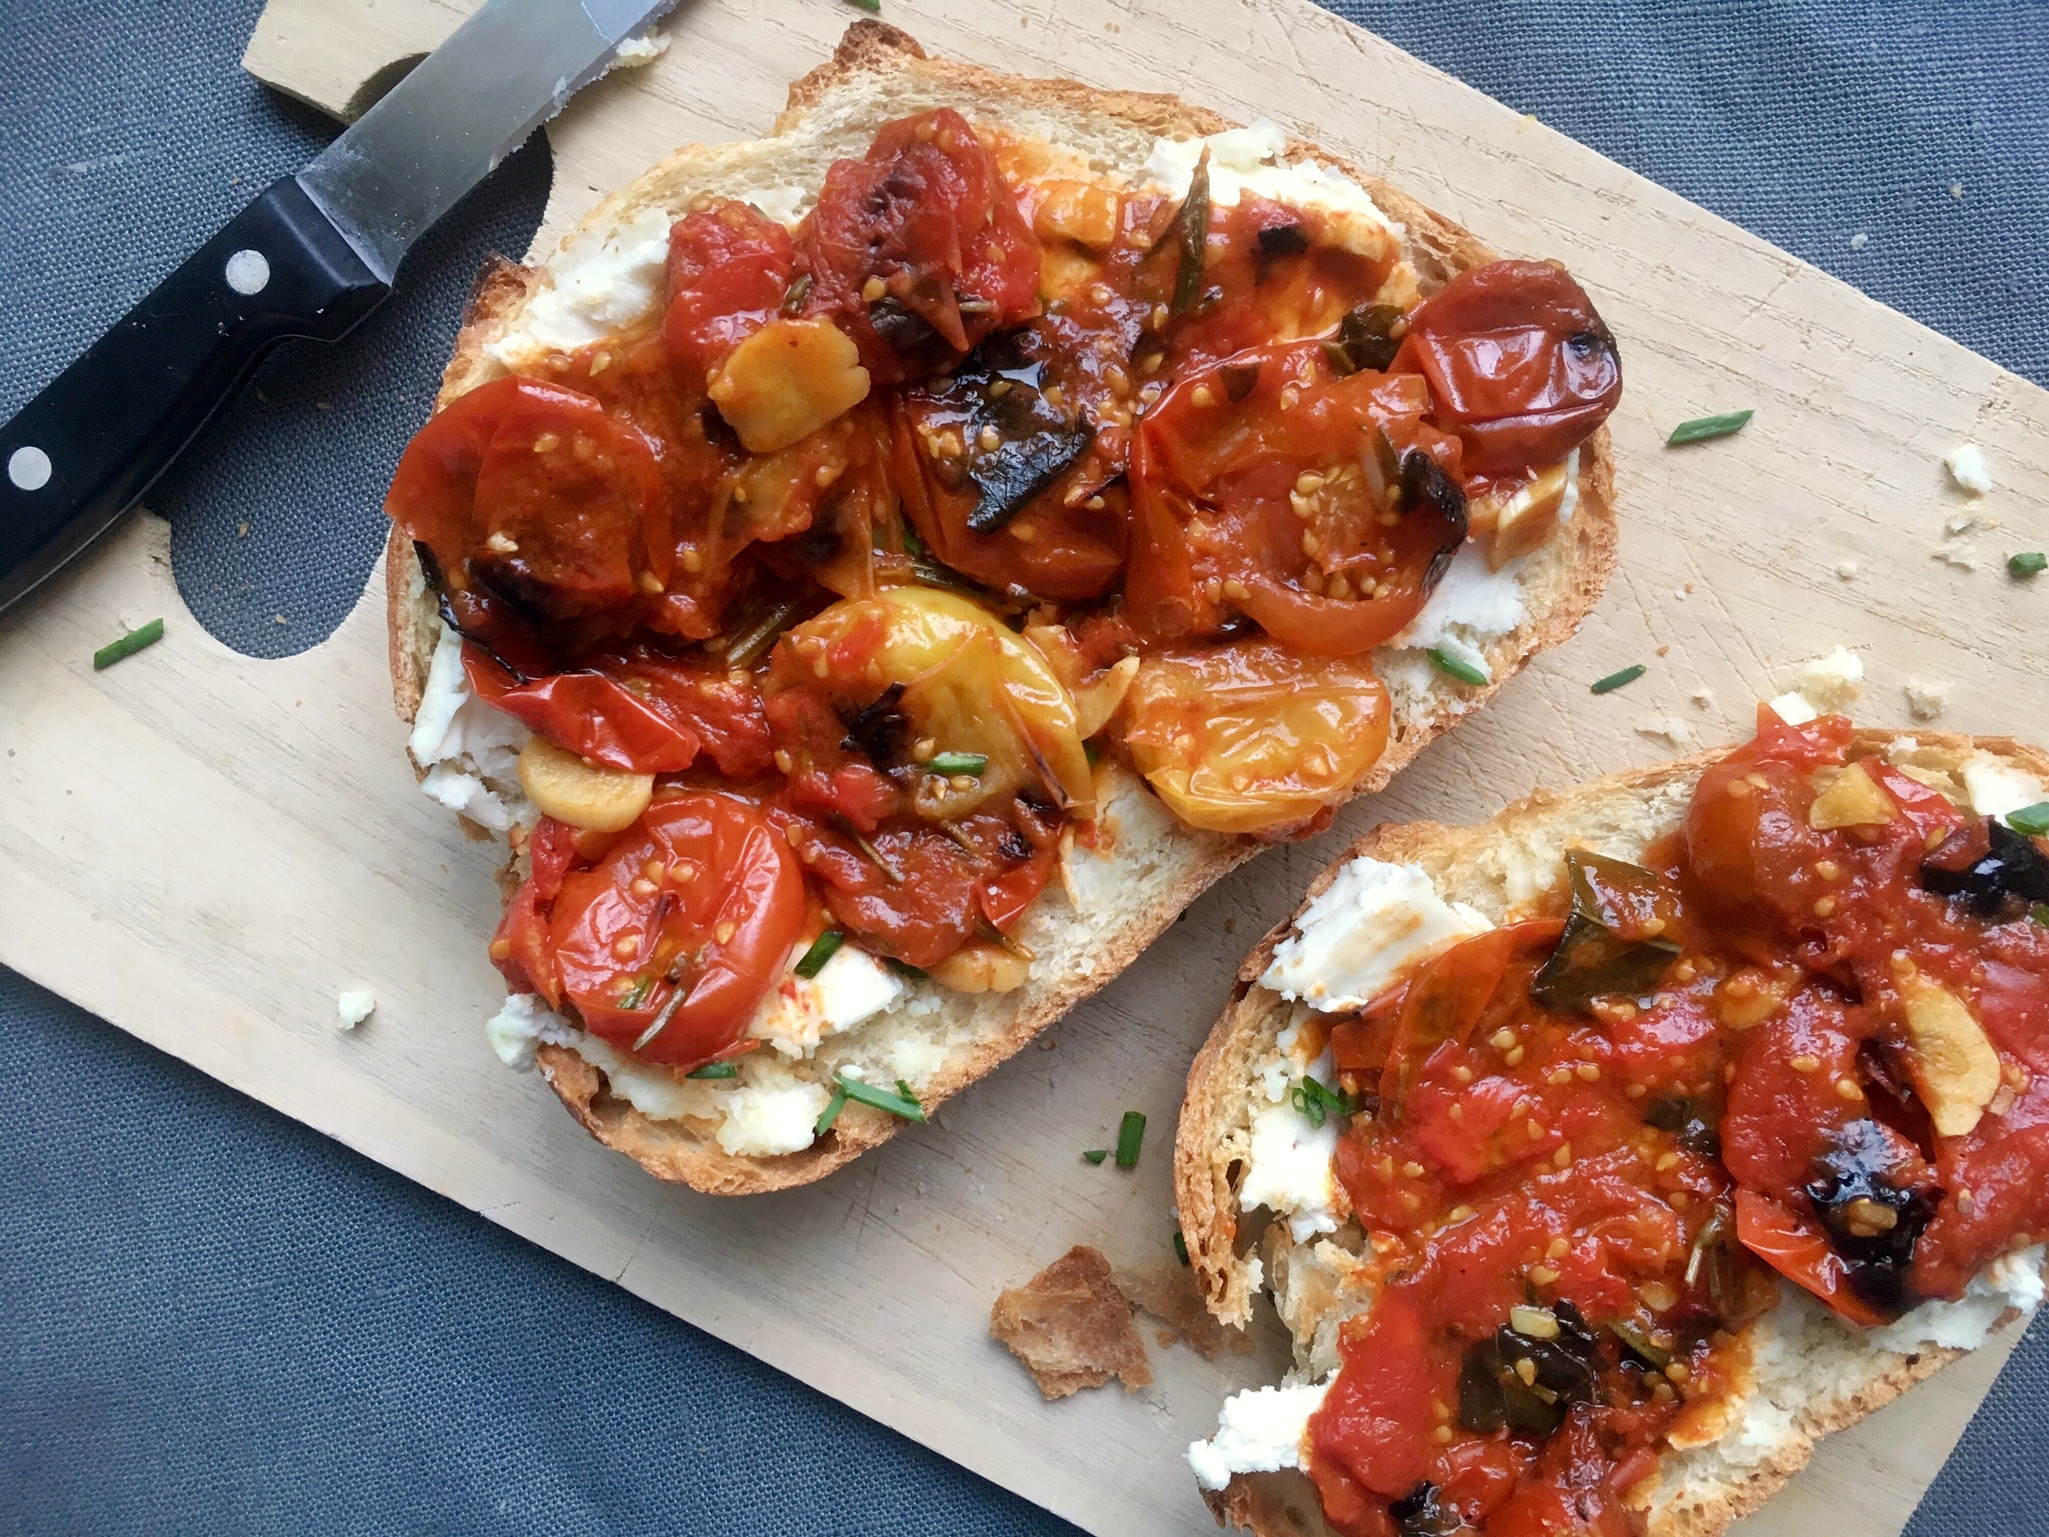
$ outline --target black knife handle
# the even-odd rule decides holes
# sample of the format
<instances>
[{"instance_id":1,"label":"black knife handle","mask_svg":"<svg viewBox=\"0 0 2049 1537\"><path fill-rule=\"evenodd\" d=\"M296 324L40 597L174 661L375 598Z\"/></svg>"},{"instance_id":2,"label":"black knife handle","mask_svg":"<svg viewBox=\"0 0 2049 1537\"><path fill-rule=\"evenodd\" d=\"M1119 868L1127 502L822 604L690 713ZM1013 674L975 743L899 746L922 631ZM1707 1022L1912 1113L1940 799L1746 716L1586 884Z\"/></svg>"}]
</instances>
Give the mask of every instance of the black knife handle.
<instances>
[{"instance_id":1,"label":"black knife handle","mask_svg":"<svg viewBox=\"0 0 2049 1537\"><path fill-rule=\"evenodd\" d=\"M289 336L337 340L377 307L390 291L294 179L275 181L0 429L0 610L18 599L111 527L230 398L270 346Z\"/></svg>"}]
</instances>

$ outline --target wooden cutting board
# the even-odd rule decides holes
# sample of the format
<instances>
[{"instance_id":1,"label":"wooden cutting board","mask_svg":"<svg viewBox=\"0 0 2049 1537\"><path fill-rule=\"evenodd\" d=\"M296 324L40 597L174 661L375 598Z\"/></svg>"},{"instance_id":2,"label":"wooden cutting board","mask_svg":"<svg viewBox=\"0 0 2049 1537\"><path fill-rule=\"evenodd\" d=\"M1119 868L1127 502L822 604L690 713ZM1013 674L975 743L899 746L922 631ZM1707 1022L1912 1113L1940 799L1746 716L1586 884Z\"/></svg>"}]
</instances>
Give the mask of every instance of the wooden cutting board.
<instances>
[{"instance_id":1,"label":"wooden cutting board","mask_svg":"<svg viewBox=\"0 0 2049 1537\"><path fill-rule=\"evenodd\" d=\"M1746 735L1753 700L1784 687L1789 665L1843 642L1861 652L1871 680L1861 718L1906 728L1909 678L1953 683L1944 726L2049 736L2049 591L2009 581L1994 558L2049 541L2049 395L1303 0L1018 0L887 0L889 15L937 52L1112 86L1170 89L1244 119L1265 113L1387 175L1506 250L1567 260L1623 340L1629 390L1616 419L1623 566L1580 638L1536 662L1498 701L1316 843L1273 851L1212 891L1122 979L922 1130L807 1190L730 1203L663 1186L583 1137L537 1081L500 1068L479 1029L503 992L481 943L499 910L493 858L417 792L388 703L380 585L327 642L288 661L251 661L210 640L174 594L163 524L141 517L0 624L0 960L177 1056L723 1338L1095 1532L1128 1537L1208 1528L1180 1454L1233 1387L1273 1379L1283 1355L1271 1328L1252 1353L1205 1364L1184 1348L1156 1350L1153 1392L1092 1392L1048 1408L984 1330L992 1296L1080 1240L1131 1266L1160 1261L1172 1234L1167 1152L1184 1066L1218 1009L1237 959L1341 844L1380 818L1480 819L1537 783L1565 784L1672 754L1644 725L1706 743ZM855 13L828 0L686 0L663 59L593 87L552 128L556 182L537 249L544 250L600 196L684 140L756 136ZM1900 1530L2004 1358L2002 1342L1825 1446L1810 1470L1746 1532L1877 1537ZM244 61L259 76L340 116L361 108L402 61L438 43L468 7L439 0L272 0ZM1740 438L1684 451L1661 446L1674 421L1747 405L1758 417ZM1147 1152L1135 1173L1081 1163L1132 1106L1151 1117ZM1947 486L1938 456L1966 439L1985 446L2001 487L1973 504ZM169 638L107 673L90 670L95 646L161 613ZM334 1029L336 990L358 981L376 989L378 1012L354 1035ZM1652 670L1624 692L1594 699L1588 681L1639 660ZM2008 522L1947 535L1944 521L1974 514Z\"/></svg>"}]
</instances>

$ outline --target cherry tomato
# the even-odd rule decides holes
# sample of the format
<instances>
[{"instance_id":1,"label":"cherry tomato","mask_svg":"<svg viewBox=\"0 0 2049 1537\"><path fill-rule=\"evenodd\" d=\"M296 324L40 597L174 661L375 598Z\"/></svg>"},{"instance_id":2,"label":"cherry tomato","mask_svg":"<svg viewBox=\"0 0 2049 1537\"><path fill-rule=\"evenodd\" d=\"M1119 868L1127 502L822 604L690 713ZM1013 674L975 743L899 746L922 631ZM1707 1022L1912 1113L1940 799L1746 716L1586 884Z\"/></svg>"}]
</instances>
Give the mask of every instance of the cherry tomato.
<instances>
[{"instance_id":1,"label":"cherry tomato","mask_svg":"<svg viewBox=\"0 0 2049 1537\"><path fill-rule=\"evenodd\" d=\"M738 344L777 313L789 292L795 248L788 230L747 203L731 199L689 213L671 228L668 263L669 303L662 332L672 366L690 389L703 389L707 376Z\"/></svg>"},{"instance_id":2,"label":"cherry tomato","mask_svg":"<svg viewBox=\"0 0 2049 1537\"><path fill-rule=\"evenodd\" d=\"M562 987L548 942L547 917L575 855L575 830L560 821L542 816L529 836L530 873L508 905L488 950L493 962L515 990L538 992L552 1008L560 1006Z\"/></svg>"},{"instance_id":3,"label":"cherry tomato","mask_svg":"<svg viewBox=\"0 0 2049 1537\"><path fill-rule=\"evenodd\" d=\"M864 159L836 161L827 173L819 200L796 233L799 267L811 280L805 313L831 315L855 341L876 384L921 376L967 351L990 333L1036 312L1039 248L1011 189L973 128L949 107L894 121L880 130Z\"/></svg>"},{"instance_id":4,"label":"cherry tomato","mask_svg":"<svg viewBox=\"0 0 2049 1537\"><path fill-rule=\"evenodd\" d=\"M1369 1313L1348 1323L1339 1337L1343 1368L1308 1424L1313 1476L1329 1464L1385 1500L1405 1496L1426 1478L1436 1447L1431 1438L1432 1402L1455 1399L1449 1373L1433 1362L1427 1349L1426 1318L1405 1288L1388 1287Z\"/></svg>"},{"instance_id":5,"label":"cherry tomato","mask_svg":"<svg viewBox=\"0 0 2049 1537\"><path fill-rule=\"evenodd\" d=\"M466 393L429 420L402 454L385 507L399 527L430 550L447 585L460 592L477 583L513 598L523 609L545 618L630 626L651 594L661 592L674 554L656 450L647 438L588 394L518 376L506 376Z\"/></svg>"},{"instance_id":6,"label":"cherry tomato","mask_svg":"<svg viewBox=\"0 0 2049 1537\"><path fill-rule=\"evenodd\" d=\"M803 878L786 842L756 807L722 794L692 793L660 797L597 864L566 877L554 905L548 933L565 994L591 1031L651 1062L685 1068L709 1060L739 1041L754 1010L779 979L805 923ZM664 1026L647 1045L634 1044L660 1018Z\"/></svg>"},{"instance_id":7,"label":"cherry tomato","mask_svg":"<svg viewBox=\"0 0 2049 1537\"><path fill-rule=\"evenodd\" d=\"M1554 463L1592 434L1613 410L1621 393L1621 369L1616 344L1586 294L1560 266L1546 262L1498 261L1460 274L1415 310L1396 367L1417 366L1430 383L1434 420L1464 441L1466 469L1478 475L1507 475Z\"/></svg>"},{"instance_id":8,"label":"cherry tomato","mask_svg":"<svg viewBox=\"0 0 2049 1537\"><path fill-rule=\"evenodd\" d=\"M1867 1327L1886 1323L1887 1319L1849 1288L1847 1263L1831 1248L1820 1227L1799 1217L1781 1203L1750 1189L1738 1189L1735 1194L1738 1235L1745 1247L1854 1324Z\"/></svg>"},{"instance_id":9,"label":"cherry tomato","mask_svg":"<svg viewBox=\"0 0 2049 1537\"><path fill-rule=\"evenodd\" d=\"M671 773L688 768L705 749L728 778L743 779L764 775L772 769L767 721L754 685L724 672L665 658L643 647L596 659L583 669L520 682L477 646L470 644L464 650L465 673L480 698L522 721L539 735L597 764L636 773Z\"/></svg>"},{"instance_id":10,"label":"cherry tomato","mask_svg":"<svg viewBox=\"0 0 2049 1537\"><path fill-rule=\"evenodd\" d=\"M1421 376L1360 372L1337 378L1318 343L1300 342L1249 350L1181 378L1142 420L1132 457L1132 547L1126 599L1135 624L1155 638L1213 634L1234 607L1297 651L1329 656L1357 655L1392 638L1415 616L1465 534L1464 499L1456 484L1460 448L1422 420L1430 400Z\"/></svg>"},{"instance_id":11,"label":"cherry tomato","mask_svg":"<svg viewBox=\"0 0 2049 1537\"><path fill-rule=\"evenodd\" d=\"M1379 1091L1388 1113L1396 1114L1424 1059L1444 1043L1464 1044L1507 974L1510 961L1520 954L1554 948L1564 926L1558 919L1537 919L1496 927L1455 945L1416 970L1403 987Z\"/></svg>"},{"instance_id":12,"label":"cherry tomato","mask_svg":"<svg viewBox=\"0 0 2049 1537\"><path fill-rule=\"evenodd\" d=\"M1365 660L1300 656L1274 641L1254 638L1202 650L1176 650L1145 657L1125 699L1122 737L1139 770L1179 817L1192 825L1216 831L1280 836L1315 830L1319 818L1368 773L1384 751L1390 720L1389 695Z\"/></svg>"}]
</instances>

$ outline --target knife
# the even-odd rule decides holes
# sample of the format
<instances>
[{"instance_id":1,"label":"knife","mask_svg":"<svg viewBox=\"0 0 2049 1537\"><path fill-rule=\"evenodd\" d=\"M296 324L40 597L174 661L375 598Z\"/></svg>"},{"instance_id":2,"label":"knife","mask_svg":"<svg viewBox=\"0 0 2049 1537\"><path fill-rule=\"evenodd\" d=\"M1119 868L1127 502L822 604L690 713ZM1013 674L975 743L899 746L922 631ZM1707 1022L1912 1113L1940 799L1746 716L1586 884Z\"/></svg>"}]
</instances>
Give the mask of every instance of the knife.
<instances>
[{"instance_id":1,"label":"knife","mask_svg":"<svg viewBox=\"0 0 2049 1537\"><path fill-rule=\"evenodd\" d=\"M297 175L282 177L224 226L0 429L0 611L17 601L109 529L235 393L267 350L288 336L334 341L347 334L390 295L395 271L410 244L580 89L615 63L617 47L664 13L676 0L486 0L454 33Z\"/></svg>"}]
</instances>

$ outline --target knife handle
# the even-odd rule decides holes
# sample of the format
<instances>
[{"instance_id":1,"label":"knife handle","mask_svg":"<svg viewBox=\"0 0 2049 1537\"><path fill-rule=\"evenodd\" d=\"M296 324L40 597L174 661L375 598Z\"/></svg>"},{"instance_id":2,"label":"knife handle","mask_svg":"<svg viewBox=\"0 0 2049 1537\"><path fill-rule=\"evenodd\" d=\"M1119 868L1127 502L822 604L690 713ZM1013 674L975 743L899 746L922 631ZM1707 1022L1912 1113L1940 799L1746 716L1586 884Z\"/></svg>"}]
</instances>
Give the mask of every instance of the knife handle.
<instances>
[{"instance_id":1,"label":"knife handle","mask_svg":"<svg viewBox=\"0 0 2049 1537\"><path fill-rule=\"evenodd\" d=\"M267 350L286 336L338 340L380 304L390 291L292 176L271 184L0 429L0 609L5 609L106 531L232 396Z\"/></svg>"}]
</instances>

